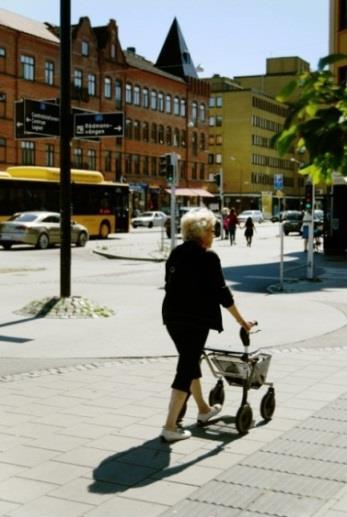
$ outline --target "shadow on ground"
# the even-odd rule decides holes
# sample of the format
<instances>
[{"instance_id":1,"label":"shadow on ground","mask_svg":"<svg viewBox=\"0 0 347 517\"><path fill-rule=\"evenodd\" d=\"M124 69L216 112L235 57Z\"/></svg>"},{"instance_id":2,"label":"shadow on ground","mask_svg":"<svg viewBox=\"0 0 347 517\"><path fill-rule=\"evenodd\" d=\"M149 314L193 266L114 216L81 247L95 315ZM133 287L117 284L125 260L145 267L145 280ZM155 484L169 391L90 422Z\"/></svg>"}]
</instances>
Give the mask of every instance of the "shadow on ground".
<instances>
[{"instance_id":1,"label":"shadow on ground","mask_svg":"<svg viewBox=\"0 0 347 517\"><path fill-rule=\"evenodd\" d=\"M159 480L167 479L180 473L189 467L206 459L217 455L224 449L226 445L240 438L233 424L236 418L225 416L210 421L208 426L201 427L191 426L190 430L195 438L216 442L216 446L207 450L197 456L192 452L193 458L184 462L177 462L172 466L171 461L171 451L174 451L175 444L163 443L159 437L145 442L138 446L117 453L104 459L93 471L94 482L88 487L89 492L100 493L111 493L124 492L130 488L137 488L147 486Z\"/></svg>"},{"instance_id":2,"label":"shadow on ground","mask_svg":"<svg viewBox=\"0 0 347 517\"><path fill-rule=\"evenodd\" d=\"M293 252L285 255L286 260L284 264L284 277L285 281L302 283L305 282L305 291L318 291L330 288L346 287L347 281L347 277L345 283L341 281L341 275L340 276L326 274L327 268L337 268L343 275L343 270L347 275L347 261L340 262L336 262L326 257L322 254L315 254L314 259L316 280L312 281L306 280L306 265L307 255L303 252ZM232 289L236 291L266 293L268 287L279 282L280 268L279 261L262 264L255 264L223 268L224 274L227 281L231 282Z\"/></svg>"}]
</instances>

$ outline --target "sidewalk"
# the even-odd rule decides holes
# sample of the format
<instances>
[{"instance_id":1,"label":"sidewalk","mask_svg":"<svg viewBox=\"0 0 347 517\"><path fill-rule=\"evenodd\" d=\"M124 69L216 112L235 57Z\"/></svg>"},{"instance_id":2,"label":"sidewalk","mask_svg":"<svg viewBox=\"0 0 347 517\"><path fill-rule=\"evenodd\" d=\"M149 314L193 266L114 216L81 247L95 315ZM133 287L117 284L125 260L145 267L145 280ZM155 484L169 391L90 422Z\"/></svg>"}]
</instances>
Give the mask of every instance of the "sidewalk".
<instances>
[{"instance_id":1,"label":"sidewalk","mask_svg":"<svg viewBox=\"0 0 347 517\"><path fill-rule=\"evenodd\" d=\"M293 342L267 348L273 355L267 380L274 382L277 406L272 420L264 425L259 414L260 401L267 388L249 391L249 399L256 424L247 435L240 437L235 428L235 416L241 400L241 389L225 386L226 400L220 417L203 428L195 426L196 410L191 401L184 423L194 434L190 440L170 445L162 443L158 438L167 408L170 382L175 368L175 359L154 354L153 358L117 358L106 361L92 356L83 364L11 376L0 383L0 515L8 517L73 517L77 516L102 517L114 516L141 517L169 516L244 517L268 516L285 517L347 517L347 297L346 266L320 257L320 273L325 283L317 292L303 281L298 283L300 289L290 294L271 295L270 300L261 302L274 309L272 333L276 334L281 308L291 314L290 307L296 307L297 318L291 327L300 326L300 312L311 311L321 331L319 336L309 331L309 324L290 330ZM205 363L203 385L207 394L215 382ZM68 341L71 327L68 322L59 328L61 342ZM264 338L261 333L253 337L254 347L263 346ZM94 333L86 331L85 340L95 339ZM44 332L35 339L44 344ZM53 320L44 323L57 329ZM240 252L227 249L225 253Z\"/></svg>"}]
</instances>

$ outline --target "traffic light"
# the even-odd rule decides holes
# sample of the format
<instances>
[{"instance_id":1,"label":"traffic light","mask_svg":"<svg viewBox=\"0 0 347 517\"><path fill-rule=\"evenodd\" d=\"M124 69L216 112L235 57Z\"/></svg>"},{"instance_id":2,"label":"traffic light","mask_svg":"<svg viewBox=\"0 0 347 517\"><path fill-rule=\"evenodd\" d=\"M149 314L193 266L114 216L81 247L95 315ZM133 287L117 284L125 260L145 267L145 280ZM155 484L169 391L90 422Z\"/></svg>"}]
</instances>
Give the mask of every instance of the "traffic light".
<instances>
[{"instance_id":1,"label":"traffic light","mask_svg":"<svg viewBox=\"0 0 347 517\"><path fill-rule=\"evenodd\" d=\"M174 180L174 168L173 157L171 153L166 153L168 154L161 155L159 159L159 175L164 176L166 176L167 180L168 183L172 183Z\"/></svg>"},{"instance_id":2,"label":"traffic light","mask_svg":"<svg viewBox=\"0 0 347 517\"><path fill-rule=\"evenodd\" d=\"M313 187L312 183L307 183L305 186L304 209L305 208L306 210L310 210L314 207L312 207L313 197Z\"/></svg>"},{"instance_id":3,"label":"traffic light","mask_svg":"<svg viewBox=\"0 0 347 517\"><path fill-rule=\"evenodd\" d=\"M168 167L170 162L169 161L170 157L168 154L164 154L159 157L159 175L162 176L167 176Z\"/></svg>"},{"instance_id":4,"label":"traffic light","mask_svg":"<svg viewBox=\"0 0 347 517\"><path fill-rule=\"evenodd\" d=\"M218 173L214 175L214 180L217 186L220 187L221 185L221 175L222 174Z\"/></svg>"}]
</instances>

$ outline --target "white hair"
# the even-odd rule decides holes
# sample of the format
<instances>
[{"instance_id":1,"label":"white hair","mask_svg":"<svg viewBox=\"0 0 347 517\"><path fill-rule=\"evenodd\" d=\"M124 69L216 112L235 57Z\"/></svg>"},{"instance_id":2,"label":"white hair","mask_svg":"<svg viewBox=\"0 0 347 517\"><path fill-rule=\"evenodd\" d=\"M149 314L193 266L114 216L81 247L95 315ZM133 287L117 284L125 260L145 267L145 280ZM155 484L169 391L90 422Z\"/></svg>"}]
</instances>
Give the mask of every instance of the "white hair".
<instances>
[{"instance_id":1,"label":"white hair","mask_svg":"<svg viewBox=\"0 0 347 517\"><path fill-rule=\"evenodd\" d=\"M181 229L182 237L184 241L195 241L200 243L206 231L214 230L216 219L213 213L209 210L205 208L190 211L183 216L181 220Z\"/></svg>"}]
</instances>

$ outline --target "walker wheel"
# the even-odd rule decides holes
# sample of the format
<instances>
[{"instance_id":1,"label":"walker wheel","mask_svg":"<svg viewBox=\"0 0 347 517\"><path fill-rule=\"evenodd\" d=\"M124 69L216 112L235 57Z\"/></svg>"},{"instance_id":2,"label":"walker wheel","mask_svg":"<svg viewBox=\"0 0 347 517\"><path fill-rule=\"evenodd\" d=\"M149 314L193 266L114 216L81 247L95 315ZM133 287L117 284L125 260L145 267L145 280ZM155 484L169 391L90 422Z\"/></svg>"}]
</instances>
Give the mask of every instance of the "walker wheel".
<instances>
[{"instance_id":1,"label":"walker wheel","mask_svg":"<svg viewBox=\"0 0 347 517\"><path fill-rule=\"evenodd\" d=\"M260 409L260 413L263 419L267 421L271 420L272 417L275 410L276 405L275 394L274 388L269 388L269 389L262 399L261 402Z\"/></svg>"},{"instance_id":2,"label":"walker wheel","mask_svg":"<svg viewBox=\"0 0 347 517\"><path fill-rule=\"evenodd\" d=\"M245 404L241 406L240 407L236 415L236 427L239 433L242 434L247 434L250 427L251 427L253 414L251 406L249 404Z\"/></svg>"},{"instance_id":3,"label":"walker wheel","mask_svg":"<svg viewBox=\"0 0 347 517\"><path fill-rule=\"evenodd\" d=\"M209 396L209 404L210 406L214 406L215 404L219 404L223 405L224 403L225 397L225 393L224 389L223 382L222 380L218 380L217 383L214 388L210 391Z\"/></svg>"}]
</instances>

